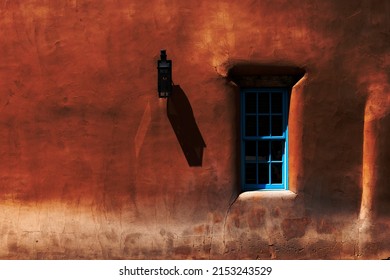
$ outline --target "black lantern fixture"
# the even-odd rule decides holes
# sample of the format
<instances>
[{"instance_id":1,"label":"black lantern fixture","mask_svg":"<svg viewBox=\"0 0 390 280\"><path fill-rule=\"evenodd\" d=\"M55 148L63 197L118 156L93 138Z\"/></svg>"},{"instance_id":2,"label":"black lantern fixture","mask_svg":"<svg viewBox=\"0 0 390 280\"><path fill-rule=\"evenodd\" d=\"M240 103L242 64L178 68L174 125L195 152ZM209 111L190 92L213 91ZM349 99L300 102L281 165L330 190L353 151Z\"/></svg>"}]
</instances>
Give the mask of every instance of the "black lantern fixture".
<instances>
[{"instance_id":1,"label":"black lantern fixture","mask_svg":"<svg viewBox=\"0 0 390 280\"><path fill-rule=\"evenodd\" d=\"M158 77L158 90L159 98L166 98L170 96L172 92L172 62L171 60L167 60L166 50L161 50L161 59L157 61Z\"/></svg>"}]
</instances>

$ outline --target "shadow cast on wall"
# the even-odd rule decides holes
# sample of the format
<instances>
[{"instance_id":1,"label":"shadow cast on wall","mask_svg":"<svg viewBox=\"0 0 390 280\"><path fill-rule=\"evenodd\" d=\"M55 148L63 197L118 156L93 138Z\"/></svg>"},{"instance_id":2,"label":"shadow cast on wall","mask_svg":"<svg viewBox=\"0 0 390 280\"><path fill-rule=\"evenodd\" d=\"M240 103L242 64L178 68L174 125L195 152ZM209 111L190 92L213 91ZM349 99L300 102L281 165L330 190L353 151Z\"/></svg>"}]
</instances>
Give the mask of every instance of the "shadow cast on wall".
<instances>
[{"instance_id":1,"label":"shadow cast on wall","mask_svg":"<svg viewBox=\"0 0 390 280\"><path fill-rule=\"evenodd\" d=\"M203 154L203 150L206 146L205 142L197 125L195 119L191 105L185 93L179 85L174 85L171 96L167 99L167 115L173 129L188 163L191 166L202 166Z\"/></svg>"}]
</instances>

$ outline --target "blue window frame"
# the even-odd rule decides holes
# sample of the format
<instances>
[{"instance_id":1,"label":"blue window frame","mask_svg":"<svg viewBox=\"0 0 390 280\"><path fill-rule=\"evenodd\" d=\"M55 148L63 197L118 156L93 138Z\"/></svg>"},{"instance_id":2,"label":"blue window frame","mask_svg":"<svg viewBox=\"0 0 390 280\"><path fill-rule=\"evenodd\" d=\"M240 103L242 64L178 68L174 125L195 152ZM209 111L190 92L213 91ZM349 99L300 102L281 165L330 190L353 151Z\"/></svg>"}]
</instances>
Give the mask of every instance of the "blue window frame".
<instances>
[{"instance_id":1,"label":"blue window frame","mask_svg":"<svg viewBox=\"0 0 390 280\"><path fill-rule=\"evenodd\" d=\"M284 190L288 189L288 127L288 114L289 92L286 88L257 88L253 89L241 89L241 183L243 191L256 190Z\"/></svg>"}]
</instances>

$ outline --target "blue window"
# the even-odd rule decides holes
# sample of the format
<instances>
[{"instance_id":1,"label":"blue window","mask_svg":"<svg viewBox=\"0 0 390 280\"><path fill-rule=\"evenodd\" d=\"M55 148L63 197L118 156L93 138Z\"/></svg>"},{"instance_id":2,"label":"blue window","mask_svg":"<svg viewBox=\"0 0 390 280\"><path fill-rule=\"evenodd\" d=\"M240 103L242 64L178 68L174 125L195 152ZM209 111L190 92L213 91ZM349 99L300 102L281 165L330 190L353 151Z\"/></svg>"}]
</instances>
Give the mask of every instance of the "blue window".
<instances>
[{"instance_id":1,"label":"blue window","mask_svg":"<svg viewBox=\"0 0 390 280\"><path fill-rule=\"evenodd\" d=\"M288 174L287 170L288 164L288 113L289 93L287 89L283 88L258 88L254 89L241 89L241 183L243 191L256 190L284 190L288 189Z\"/></svg>"}]
</instances>

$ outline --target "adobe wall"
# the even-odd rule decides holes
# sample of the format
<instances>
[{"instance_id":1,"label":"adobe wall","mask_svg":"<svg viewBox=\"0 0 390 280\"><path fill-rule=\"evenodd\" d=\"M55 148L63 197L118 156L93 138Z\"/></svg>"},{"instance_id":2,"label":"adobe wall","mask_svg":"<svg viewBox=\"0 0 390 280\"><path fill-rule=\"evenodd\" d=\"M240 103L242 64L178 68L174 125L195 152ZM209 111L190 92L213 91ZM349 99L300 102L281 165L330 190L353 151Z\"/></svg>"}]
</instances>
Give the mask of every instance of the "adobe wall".
<instances>
[{"instance_id":1,"label":"adobe wall","mask_svg":"<svg viewBox=\"0 0 390 280\"><path fill-rule=\"evenodd\" d=\"M390 152L389 27L390 3L384 0L340 1L248 1L178 1L38 1L2 1L0 7L0 259L240 259L382 259L390 256ZM290 141L289 182L290 192L250 192L239 194L238 87L228 79L229 70L237 64L300 67L306 74L292 90L289 124ZM205 144L201 166L189 166L172 125L175 107L167 107L167 101L157 98L156 64L160 49L167 49L168 58L173 60L173 80L182 94L189 122L198 129Z\"/></svg>"}]
</instances>

